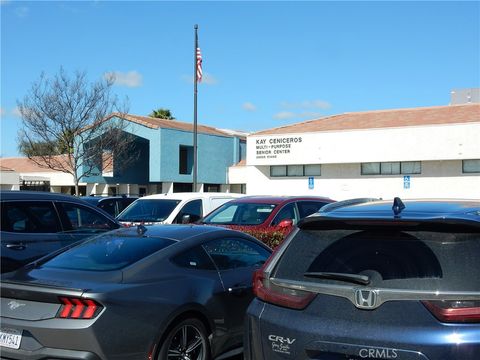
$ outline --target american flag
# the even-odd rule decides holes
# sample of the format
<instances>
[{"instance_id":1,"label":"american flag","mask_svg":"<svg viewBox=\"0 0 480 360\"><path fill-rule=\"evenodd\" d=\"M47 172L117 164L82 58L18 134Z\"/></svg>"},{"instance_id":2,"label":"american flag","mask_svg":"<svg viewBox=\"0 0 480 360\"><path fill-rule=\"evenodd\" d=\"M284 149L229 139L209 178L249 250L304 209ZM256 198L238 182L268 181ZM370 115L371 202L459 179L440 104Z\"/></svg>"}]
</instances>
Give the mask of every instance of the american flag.
<instances>
[{"instance_id":1,"label":"american flag","mask_svg":"<svg viewBox=\"0 0 480 360\"><path fill-rule=\"evenodd\" d=\"M199 47L197 47L196 52L196 63L197 81L200 82L201 82L203 73L202 72L202 57L201 52Z\"/></svg>"}]
</instances>

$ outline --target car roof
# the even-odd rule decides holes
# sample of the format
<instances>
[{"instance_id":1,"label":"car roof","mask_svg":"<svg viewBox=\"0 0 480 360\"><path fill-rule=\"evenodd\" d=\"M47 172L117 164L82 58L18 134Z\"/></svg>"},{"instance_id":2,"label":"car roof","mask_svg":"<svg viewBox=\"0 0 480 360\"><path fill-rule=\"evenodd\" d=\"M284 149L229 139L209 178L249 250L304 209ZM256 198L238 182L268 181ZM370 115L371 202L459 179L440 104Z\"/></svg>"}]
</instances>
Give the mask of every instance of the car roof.
<instances>
[{"instance_id":1,"label":"car roof","mask_svg":"<svg viewBox=\"0 0 480 360\"><path fill-rule=\"evenodd\" d=\"M144 225L121 228L115 231L123 236L137 237L140 235L150 237L159 237L166 238L178 241L186 240L186 239L209 233L218 233L226 231L233 234L234 233L238 234L237 231L221 227L204 225L184 224L162 224L160 225Z\"/></svg>"},{"instance_id":2,"label":"car roof","mask_svg":"<svg viewBox=\"0 0 480 360\"><path fill-rule=\"evenodd\" d=\"M9 191L2 190L0 193L0 198L3 202L3 200L49 200L51 201L56 200L71 201L76 202L85 203L82 199L71 195L38 191L33 191L17 190Z\"/></svg>"},{"instance_id":3,"label":"car roof","mask_svg":"<svg viewBox=\"0 0 480 360\"><path fill-rule=\"evenodd\" d=\"M269 204L282 204L287 202L298 201L314 201L331 202L335 201L327 197L309 196L246 196L241 198L230 201L230 203L257 203L264 204L262 203Z\"/></svg>"},{"instance_id":4,"label":"car roof","mask_svg":"<svg viewBox=\"0 0 480 360\"><path fill-rule=\"evenodd\" d=\"M390 220L423 220L454 219L472 220L480 223L480 200L456 199L409 199L403 200L397 198L393 200L383 200L373 201L369 199L362 202L356 202L349 204L347 199L345 206L341 206L341 202L335 204L329 208L321 210L304 221L308 223L315 220L342 219L367 219ZM394 205L405 206L394 211Z\"/></svg>"},{"instance_id":5,"label":"car roof","mask_svg":"<svg viewBox=\"0 0 480 360\"><path fill-rule=\"evenodd\" d=\"M138 196L84 196L79 198L90 203L91 203L95 204L103 200L114 199L131 199L133 200L138 199Z\"/></svg>"},{"instance_id":6,"label":"car roof","mask_svg":"<svg viewBox=\"0 0 480 360\"><path fill-rule=\"evenodd\" d=\"M243 194L231 193L225 193L213 192L209 193L201 192L179 192L177 193L167 193L157 194L145 196L140 198L140 200L159 199L164 199L183 200L194 199L203 198L201 199L223 197L234 198L244 196Z\"/></svg>"}]
</instances>

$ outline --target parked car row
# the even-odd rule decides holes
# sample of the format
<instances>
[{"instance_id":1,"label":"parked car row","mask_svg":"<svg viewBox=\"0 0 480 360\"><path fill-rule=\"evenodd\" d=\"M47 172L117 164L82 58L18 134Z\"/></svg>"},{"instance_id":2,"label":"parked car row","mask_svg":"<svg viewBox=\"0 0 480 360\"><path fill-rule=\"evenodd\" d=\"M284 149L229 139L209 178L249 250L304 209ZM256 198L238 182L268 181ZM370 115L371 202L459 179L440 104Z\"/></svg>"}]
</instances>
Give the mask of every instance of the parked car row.
<instances>
[{"instance_id":1,"label":"parked car row","mask_svg":"<svg viewBox=\"0 0 480 360\"><path fill-rule=\"evenodd\" d=\"M189 202L179 198L166 220L179 224L144 226L151 221L131 221L137 225L111 231L99 230L90 238L55 251L13 272L2 275L0 343L2 359L194 359L198 360L223 359L243 353L244 360L313 359L477 359L480 354L480 201L458 200L396 200L359 199L337 202L324 198L305 198L239 197L225 203L195 224L184 225L193 220L186 208ZM257 239L227 227L238 225L264 228L295 225L286 239L274 252ZM64 206L59 199L52 207L61 220ZM123 329L114 336L108 336L112 329ZM2 248L4 205L2 196ZM132 208L143 199L139 199L123 212ZM164 195L156 199L172 200Z\"/></svg>"}]
</instances>

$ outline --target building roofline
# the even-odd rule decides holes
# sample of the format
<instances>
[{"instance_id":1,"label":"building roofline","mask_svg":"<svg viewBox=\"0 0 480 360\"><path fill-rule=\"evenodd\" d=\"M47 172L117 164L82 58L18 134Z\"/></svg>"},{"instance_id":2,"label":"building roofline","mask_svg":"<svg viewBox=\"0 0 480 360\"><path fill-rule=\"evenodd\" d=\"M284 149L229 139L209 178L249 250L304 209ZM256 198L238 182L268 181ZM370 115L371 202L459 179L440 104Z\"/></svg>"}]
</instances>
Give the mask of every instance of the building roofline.
<instances>
[{"instance_id":1,"label":"building roofline","mask_svg":"<svg viewBox=\"0 0 480 360\"><path fill-rule=\"evenodd\" d=\"M480 104L476 103L471 103L467 104L463 104L423 107L375 110L354 112L347 112L340 114L336 114L286 125L256 132L251 134L251 136L264 135L269 135L306 132L302 128L309 127L308 132L318 132L335 131L358 130L392 128L400 128L414 126L439 125L480 122ZM438 117L444 111L461 111L462 108L470 110L478 107L478 113L475 120L459 120L454 118L450 120L432 120L426 121L420 117L420 112L431 112L437 110L435 115ZM391 119L387 122L383 124L377 123L367 127L365 118L371 115L374 117L382 114L388 114L391 116L398 114L399 119ZM410 116L419 115L418 120L407 122L400 118L400 116L409 113ZM330 119L336 121L325 126ZM345 124L338 125L341 120ZM363 122L357 120L362 117ZM427 115L431 118L432 114Z\"/></svg>"}]
</instances>

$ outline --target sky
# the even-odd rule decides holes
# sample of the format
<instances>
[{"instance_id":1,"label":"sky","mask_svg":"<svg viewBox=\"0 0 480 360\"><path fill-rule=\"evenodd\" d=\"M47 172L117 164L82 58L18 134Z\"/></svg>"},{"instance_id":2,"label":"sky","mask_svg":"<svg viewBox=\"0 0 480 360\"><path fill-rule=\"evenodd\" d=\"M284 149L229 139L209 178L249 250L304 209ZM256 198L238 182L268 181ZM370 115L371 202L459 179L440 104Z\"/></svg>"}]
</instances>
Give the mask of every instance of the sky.
<instances>
[{"instance_id":1,"label":"sky","mask_svg":"<svg viewBox=\"0 0 480 360\"><path fill-rule=\"evenodd\" d=\"M348 2L300 1L194 1L27 1L1 0L1 101L0 105L1 145L0 157L18 157L17 134L22 125L17 106L43 71L48 76L54 76L62 66L68 74L84 70L92 83L113 72L117 77L112 91L122 99L128 98L129 114L148 115L153 109L167 108L178 121L193 122L194 25L198 24L199 45L202 53L204 77L198 88L198 123L219 128L253 132L346 112L448 105L452 89L480 88L480 1L403 1Z\"/></svg>"}]
</instances>

